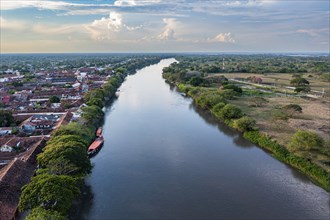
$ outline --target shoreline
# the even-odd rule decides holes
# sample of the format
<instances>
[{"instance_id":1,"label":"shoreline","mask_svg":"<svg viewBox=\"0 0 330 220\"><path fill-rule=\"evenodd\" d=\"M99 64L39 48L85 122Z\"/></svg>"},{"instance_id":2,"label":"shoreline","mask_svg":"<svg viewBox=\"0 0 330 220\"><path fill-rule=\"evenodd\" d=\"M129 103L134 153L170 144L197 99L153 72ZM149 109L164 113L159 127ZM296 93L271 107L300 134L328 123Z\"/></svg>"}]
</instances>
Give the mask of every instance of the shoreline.
<instances>
[{"instance_id":1,"label":"shoreline","mask_svg":"<svg viewBox=\"0 0 330 220\"><path fill-rule=\"evenodd\" d=\"M211 113L212 116L219 122L224 124L230 128L233 129L242 134L243 137L260 148L265 150L269 152L271 156L297 170L301 173L305 175L309 179L316 185L324 189L325 191L330 192L330 174L325 171L324 169L304 158L296 156L290 152L283 146L279 144L273 140L265 134L259 131L249 131L241 132L234 128L232 119L223 120L216 116L214 112L210 109L206 109L201 106L196 102L196 98L188 94L188 91L183 90L179 88L179 83L169 81L169 80L163 77L165 80L165 82L177 88L179 92L184 93L186 97L189 97L193 100L194 104Z\"/></svg>"}]
</instances>

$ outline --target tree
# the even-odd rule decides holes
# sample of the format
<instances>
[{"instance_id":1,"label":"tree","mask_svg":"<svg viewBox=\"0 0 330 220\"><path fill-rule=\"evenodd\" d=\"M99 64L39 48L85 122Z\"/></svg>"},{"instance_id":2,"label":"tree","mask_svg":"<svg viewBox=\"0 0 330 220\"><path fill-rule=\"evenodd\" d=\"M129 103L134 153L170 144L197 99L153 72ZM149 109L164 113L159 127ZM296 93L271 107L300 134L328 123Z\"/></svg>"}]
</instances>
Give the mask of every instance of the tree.
<instances>
[{"instance_id":1,"label":"tree","mask_svg":"<svg viewBox=\"0 0 330 220\"><path fill-rule=\"evenodd\" d=\"M192 77L189 81L189 83L193 86L197 86L201 85L204 81L203 78L199 77Z\"/></svg>"},{"instance_id":2,"label":"tree","mask_svg":"<svg viewBox=\"0 0 330 220\"><path fill-rule=\"evenodd\" d=\"M309 92L310 90L309 81L304 78L300 77L296 77L294 78L290 81L290 85L294 86L295 88L295 92Z\"/></svg>"},{"instance_id":3,"label":"tree","mask_svg":"<svg viewBox=\"0 0 330 220\"><path fill-rule=\"evenodd\" d=\"M303 130L298 130L292 137L290 143L289 142L289 147L293 150L307 150L318 149L322 147L324 143L323 144L323 139L318 135L315 133L309 131Z\"/></svg>"},{"instance_id":4,"label":"tree","mask_svg":"<svg viewBox=\"0 0 330 220\"><path fill-rule=\"evenodd\" d=\"M91 106L83 107L82 110L83 110L83 114L82 115L83 119L85 119L87 124L91 124L92 125L97 126L98 123L99 125L99 121L104 115L104 113L100 107L93 105Z\"/></svg>"},{"instance_id":5,"label":"tree","mask_svg":"<svg viewBox=\"0 0 330 220\"><path fill-rule=\"evenodd\" d=\"M91 165L90 161L87 156L87 148L79 146L79 142L70 141L66 143L61 142L56 144L48 145L47 146L44 151L37 156L38 161L41 166L47 168L56 170L60 173L66 173L63 171L59 170L55 167L52 167L52 165L59 167L60 164L66 164L62 161L55 161L62 157L63 159L67 160L69 164L73 166L78 168L78 170L72 174L75 174L73 175L88 174L91 170ZM67 170L67 167L63 167L63 169Z\"/></svg>"},{"instance_id":6,"label":"tree","mask_svg":"<svg viewBox=\"0 0 330 220\"><path fill-rule=\"evenodd\" d=\"M49 102L52 103L59 103L60 102L60 98L56 96L52 96L49 98Z\"/></svg>"},{"instance_id":7,"label":"tree","mask_svg":"<svg viewBox=\"0 0 330 220\"><path fill-rule=\"evenodd\" d=\"M235 128L242 132L256 130L256 121L253 119L249 117L245 116L239 119L234 121L234 128Z\"/></svg>"},{"instance_id":8,"label":"tree","mask_svg":"<svg viewBox=\"0 0 330 220\"><path fill-rule=\"evenodd\" d=\"M219 114L220 117L225 120L226 119L235 119L239 118L243 116L243 114L241 110L241 109L236 106L231 104L227 104L226 106L222 108Z\"/></svg>"},{"instance_id":9,"label":"tree","mask_svg":"<svg viewBox=\"0 0 330 220\"><path fill-rule=\"evenodd\" d=\"M4 110L0 110L0 127L8 127L16 123L15 122L15 121L12 115L11 111Z\"/></svg>"},{"instance_id":10,"label":"tree","mask_svg":"<svg viewBox=\"0 0 330 220\"><path fill-rule=\"evenodd\" d=\"M39 207L32 209L32 210L26 218L26 220L66 220L67 218L60 213L56 211L48 210L45 209L41 207Z\"/></svg>"},{"instance_id":11,"label":"tree","mask_svg":"<svg viewBox=\"0 0 330 220\"><path fill-rule=\"evenodd\" d=\"M104 107L104 105L103 101L99 98L92 98L87 102L85 103L90 106L94 105L99 107L102 108Z\"/></svg>"},{"instance_id":12,"label":"tree","mask_svg":"<svg viewBox=\"0 0 330 220\"><path fill-rule=\"evenodd\" d=\"M72 122L68 124L59 128L54 132L50 141L57 136L70 135L76 135L80 137L80 139L82 139L84 140L88 143L90 143L94 137L94 128L93 128L90 126L83 126L77 123L73 122Z\"/></svg>"},{"instance_id":13,"label":"tree","mask_svg":"<svg viewBox=\"0 0 330 220\"><path fill-rule=\"evenodd\" d=\"M77 185L77 180L69 176L61 175L57 175L41 174L43 175L38 175L32 178L32 181L27 185L22 188L22 194L20 198L19 205L19 210L22 211L39 207L49 210L56 211L64 215L68 212L71 206L73 200L79 193L79 188L75 185Z\"/></svg>"}]
</instances>

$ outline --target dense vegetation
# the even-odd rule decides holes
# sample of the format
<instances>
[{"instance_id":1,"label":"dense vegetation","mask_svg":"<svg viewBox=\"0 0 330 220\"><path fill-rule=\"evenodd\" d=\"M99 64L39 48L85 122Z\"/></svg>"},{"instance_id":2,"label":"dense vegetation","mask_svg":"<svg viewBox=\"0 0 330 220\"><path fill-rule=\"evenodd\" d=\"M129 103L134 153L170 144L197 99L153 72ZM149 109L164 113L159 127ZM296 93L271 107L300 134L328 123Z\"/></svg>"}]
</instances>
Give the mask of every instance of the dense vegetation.
<instances>
[{"instance_id":1,"label":"dense vegetation","mask_svg":"<svg viewBox=\"0 0 330 220\"><path fill-rule=\"evenodd\" d=\"M19 211L32 210L27 217L27 219L50 219L59 220L66 219L73 201L80 193L84 178L90 172L92 167L87 154L88 147L95 137L95 131L102 123L104 115L102 108L108 104L114 96L118 88L124 80L125 76L129 73L127 69L119 68L115 73L102 87L88 92L84 95L84 100L87 105L83 110L82 116L78 122L72 122L65 126L61 127L54 132L42 152L37 157L39 168L35 177L33 177L31 182L23 187L19 205ZM158 62L161 58L159 57L141 62L145 65L149 65ZM136 68L141 67L142 63L136 63Z\"/></svg>"},{"instance_id":2,"label":"dense vegetation","mask_svg":"<svg viewBox=\"0 0 330 220\"><path fill-rule=\"evenodd\" d=\"M302 57L279 55L216 55L212 56L192 55L190 56L177 56L176 58L180 63L167 68L165 72L171 72L183 76L187 71L198 71L202 73L267 73L329 73L330 67L329 56L316 56ZM325 74L323 79L327 80L329 76Z\"/></svg>"},{"instance_id":3,"label":"dense vegetation","mask_svg":"<svg viewBox=\"0 0 330 220\"><path fill-rule=\"evenodd\" d=\"M179 59L181 63L176 63L163 69L163 77L170 83L176 84L179 90L187 94L193 98L195 104L207 110L211 111L214 116L229 126L243 133L245 138L258 145L270 151L277 158L286 163L291 165L307 175L314 181L329 191L330 189L330 177L329 173L319 166L311 162L307 156L294 154L294 150L290 151L260 131L256 125L256 120L245 115L243 111L237 106L230 103L230 100L234 100L243 94L242 89L235 85L228 82L224 76L212 77L212 82L206 73L213 72L221 72L221 70L215 68L211 70L200 67L209 67L215 63L218 58L213 59L209 57L186 57ZM292 149L302 149L306 151L311 150L321 150L323 143L322 139L316 134L306 131L298 131L292 138L290 145ZM285 60L293 61L291 67L293 72L310 71L313 69L313 65L320 71L325 69L319 68L324 64L320 65L312 62L318 60L301 58L308 63L300 64L296 58L289 58ZM301 113L302 109L299 105L290 104L278 109L275 109L273 117L288 118L296 114ZM260 96L250 98L251 104L256 107L261 106L267 103L266 99ZM308 89L308 81L300 77L294 77L293 84L297 82L297 88ZM267 67L274 65L275 60L281 67L282 58L273 57L271 62ZM257 62L263 63L270 61L266 58L264 62L263 60L252 56L252 63ZM303 67L309 67L312 69L300 69ZM196 77L201 78L196 81ZM328 58L320 58L321 60Z\"/></svg>"}]
</instances>

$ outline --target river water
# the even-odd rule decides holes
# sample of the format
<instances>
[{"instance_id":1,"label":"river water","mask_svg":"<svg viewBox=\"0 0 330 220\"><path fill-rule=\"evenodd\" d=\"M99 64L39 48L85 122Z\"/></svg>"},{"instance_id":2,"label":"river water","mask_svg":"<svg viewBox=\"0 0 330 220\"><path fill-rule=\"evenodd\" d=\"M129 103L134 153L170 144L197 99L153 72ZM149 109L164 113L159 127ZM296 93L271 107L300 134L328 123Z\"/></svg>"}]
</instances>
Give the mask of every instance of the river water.
<instances>
[{"instance_id":1,"label":"river water","mask_svg":"<svg viewBox=\"0 0 330 220\"><path fill-rule=\"evenodd\" d=\"M91 174L87 179L87 189L78 219L252 219L329 219L329 193L314 184L298 172L273 158L266 152L241 138L239 134L214 120L209 113L196 109L190 98L183 97L172 87L165 83L161 76L162 68L170 65L175 59L166 59L155 65L147 67L128 77L121 87L119 97L107 111L105 118L104 131L105 142L103 148L92 160L94 166Z\"/></svg>"}]
</instances>

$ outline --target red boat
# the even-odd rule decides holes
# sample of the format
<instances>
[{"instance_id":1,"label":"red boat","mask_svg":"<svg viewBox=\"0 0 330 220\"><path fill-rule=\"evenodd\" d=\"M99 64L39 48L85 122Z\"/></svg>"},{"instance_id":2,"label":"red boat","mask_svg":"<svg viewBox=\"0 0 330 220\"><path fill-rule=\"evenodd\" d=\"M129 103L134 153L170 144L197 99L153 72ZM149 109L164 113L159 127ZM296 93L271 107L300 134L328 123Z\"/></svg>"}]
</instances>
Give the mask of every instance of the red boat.
<instances>
[{"instance_id":1,"label":"red boat","mask_svg":"<svg viewBox=\"0 0 330 220\"><path fill-rule=\"evenodd\" d=\"M99 151L102 146L104 142L103 136L101 136L96 139L95 140L89 147L87 152L89 156L90 155L91 155Z\"/></svg>"},{"instance_id":2,"label":"red boat","mask_svg":"<svg viewBox=\"0 0 330 220\"><path fill-rule=\"evenodd\" d=\"M102 135L102 127L99 127L96 132L96 136L99 137Z\"/></svg>"}]
</instances>

